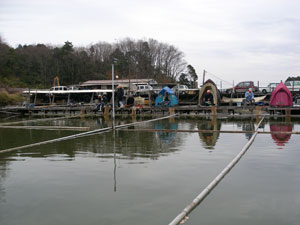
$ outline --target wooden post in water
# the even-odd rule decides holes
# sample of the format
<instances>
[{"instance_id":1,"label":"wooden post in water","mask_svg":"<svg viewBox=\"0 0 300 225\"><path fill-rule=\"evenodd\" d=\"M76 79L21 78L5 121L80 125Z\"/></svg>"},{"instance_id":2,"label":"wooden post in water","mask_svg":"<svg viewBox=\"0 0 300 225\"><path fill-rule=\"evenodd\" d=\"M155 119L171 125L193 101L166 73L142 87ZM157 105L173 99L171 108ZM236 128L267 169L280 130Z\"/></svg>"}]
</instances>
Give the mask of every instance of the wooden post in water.
<instances>
[{"instance_id":1,"label":"wooden post in water","mask_svg":"<svg viewBox=\"0 0 300 225\"><path fill-rule=\"evenodd\" d=\"M174 115L175 113L175 109L172 107L170 107L169 110L169 115Z\"/></svg>"},{"instance_id":2,"label":"wooden post in water","mask_svg":"<svg viewBox=\"0 0 300 225\"><path fill-rule=\"evenodd\" d=\"M289 122L292 120L291 119L291 109L287 109L285 110L285 114L286 122L290 121Z\"/></svg>"},{"instance_id":3,"label":"wooden post in water","mask_svg":"<svg viewBox=\"0 0 300 225\"><path fill-rule=\"evenodd\" d=\"M255 108L256 116L259 116L261 114L262 108L261 106L256 106Z\"/></svg>"},{"instance_id":4,"label":"wooden post in water","mask_svg":"<svg viewBox=\"0 0 300 225\"><path fill-rule=\"evenodd\" d=\"M136 107L133 106L132 109L131 115L132 117L136 117Z\"/></svg>"},{"instance_id":5,"label":"wooden post in water","mask_svg":"<svg viewBox=\"0 0 300 225\"><path fill-rule=\"evenodd\" d=\"M211 106L211 111L212 115L217 115L217 107L215 106Z\"/></svg>"},{"instance_id":6,"label":"wooden post in water","mask_svg":"<svg viewBox=\"0 0 300 225\"><path fill-rule=\"evenodd\" d=\"M106 105L104 108L104 117L108 117L110 109L109 105Z\"/></svg>"}]
</instances>

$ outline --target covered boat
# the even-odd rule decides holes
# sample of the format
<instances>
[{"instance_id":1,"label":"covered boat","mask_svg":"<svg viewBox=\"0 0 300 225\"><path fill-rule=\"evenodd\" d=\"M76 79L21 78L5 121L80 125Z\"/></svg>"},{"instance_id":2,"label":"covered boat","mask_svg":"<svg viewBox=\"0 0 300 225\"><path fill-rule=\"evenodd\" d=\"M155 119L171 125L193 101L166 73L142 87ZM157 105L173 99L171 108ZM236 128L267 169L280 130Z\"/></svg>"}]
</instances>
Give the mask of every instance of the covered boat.
<instances>
[{"instance_id":1,"label":"covered boat","mask_svg":"<svg viewBox=\"0 0 300 225\"><path fill-rule=\"evenodd\" d=\"M293 99L291 94L288 88L281 82L274 90L272 93L272 94L269 105L275 107L279 107L292 106L293 104Z\"/></svg>"},{"instance_id":2,"label":"covered boat","mask_svg":"<svg viewBox=\"0 0 300 225\"><path fill-rule=\"evenodd\" d=\"M158 95L155 100L155 106L174 106L178 104L178 100L176 96L174 91L168 87L164 87L158 94Z\"/></svg>"},{"instance_id":3,"label":"covered boat","mask_svg":"<svg viewBox=\"0 0 300 225\"><path fill-rule=\"evenodd\" d=\"M204 103L204 98L205 94L209 89L212 94L213 96L213 103L214 105L218 105L220 103L221 95L219 90L218 90L216 85L212 80L208 79L202 86L199 92L199 96L198 105L203 105Z\"/></svg>"}]
</instances>

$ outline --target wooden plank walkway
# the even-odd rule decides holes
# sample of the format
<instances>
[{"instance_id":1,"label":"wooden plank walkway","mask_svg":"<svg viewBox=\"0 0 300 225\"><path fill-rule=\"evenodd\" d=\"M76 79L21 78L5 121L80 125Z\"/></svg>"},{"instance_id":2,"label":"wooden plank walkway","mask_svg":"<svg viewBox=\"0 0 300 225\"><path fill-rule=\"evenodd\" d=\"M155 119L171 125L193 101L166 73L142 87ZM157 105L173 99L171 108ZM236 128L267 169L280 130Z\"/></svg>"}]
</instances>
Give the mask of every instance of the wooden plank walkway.
<instances>
[{"instance_id":1,"label":"wooden plank walkway","mask_svg":"<svg viewBox=\"0 0 300 225\"><path fill-rule=\"evenodd\" d=\"M187 115L191 114L196 115L216 114L235 115L245 115L249 114L256 115L260 115L262 114L271 116L284 115L300 115L300 107L284 107L284 108L265 106L247 106L243 107L233 106L214 106L210 107L204 106L191 105L189 106L161 107L153 107L145 106L141 108L136 107L132 108L116 108L115 111L116 115L121 114L132 114L134 110L134 114L168 114L172 111L179 115ZM28 108L18 107L5 109L9 112L16 113L20 113L26 115L42 114L47 115L56 115L60 114L67 115L90 114L88 113L98 114L102 114L104 112L94 111L94 106L90 105L83 106L72 107L62 106L53 106ZM108 115L110 110L107 110Z\"/></svg>"}]
</instances>

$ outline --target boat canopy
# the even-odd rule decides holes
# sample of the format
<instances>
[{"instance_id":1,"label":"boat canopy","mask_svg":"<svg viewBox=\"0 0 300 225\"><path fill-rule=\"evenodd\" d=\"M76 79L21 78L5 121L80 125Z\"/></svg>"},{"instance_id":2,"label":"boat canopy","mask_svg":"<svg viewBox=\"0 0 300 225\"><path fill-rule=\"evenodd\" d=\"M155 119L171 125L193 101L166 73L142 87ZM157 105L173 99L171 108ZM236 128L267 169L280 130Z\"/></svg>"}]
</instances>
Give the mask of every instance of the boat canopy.
<instances>
[{"instance_id":1,"label":"boat canopy","mask_svg":"<svg viewBox=\"0 0 300 225\"><path fill-rule=\"evenodd\" d=\"M292 106L293 104L293 99L291 93L287 87L281 82L273 91L271 97L269 105L275 107L279 107Z\"/></svg>"},{"instance_id":2,"label":"boat canopy","mask_svg":"<svg viewBox=\"0 0 300 225\"><path fill-rule=\"evenodd\" d=\"M213 101L214 105L219 105L221 97L220 91L218 90L216 85L212 80L208 79L202 86L199 92L199 96L198 105L200 105L204 103L204 96L207 90L210 90L213 96Z\"/></svg>"}]
</instances>

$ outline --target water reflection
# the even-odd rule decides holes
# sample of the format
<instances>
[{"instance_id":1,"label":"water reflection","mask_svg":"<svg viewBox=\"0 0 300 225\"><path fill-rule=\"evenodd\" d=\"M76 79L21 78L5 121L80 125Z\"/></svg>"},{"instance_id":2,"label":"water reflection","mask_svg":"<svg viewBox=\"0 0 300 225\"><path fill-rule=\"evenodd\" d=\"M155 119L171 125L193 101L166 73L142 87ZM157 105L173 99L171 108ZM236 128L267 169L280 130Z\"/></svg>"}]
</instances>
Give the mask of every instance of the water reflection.
<instances>
[{"instance_id":1,"label":"water reflection","mask_svg":"<svg viewBox=\"0 0 300 225\"><path fill-rule=\"evenodd\" d=\"M219 137L219 132L213 132L207 133L199 132L199 135L200 139L203 143L204 148L212 150L216 144ZM217 120L218 119L214 116L210 119L212 120L204 120L198 123L198 129L201 130L206 130L211 131L220 130L221 128L221 121Z\"/></svg>"},{"instance_id":2,"label":"water reflection","mask_svg":"<svg viewBox=\"0 0 300 225\"><path fill-rule=\"evenodd\" d=\"M251 121L244 122L242 126L242 130L245 131L245 136L247 140L250 140L253 135L254 131L255 133L255 128L254 121L251 120Z\"/></svg>"},{"instance_id":3,"label":"water reflection","mask_svg":"<svg viewBox=\"0 0 300 225\"><path fill-rule=\"evenodd\" d=\"M177 134L176 132L162 131L158 131L160 132L156 132L156 137L158 141L162 143L167 145L171 144L174 140ZM178 123L177 121L176 123L174 118L171 118L167 121L169 122L161 121L156 121L154 125L155 129L168 130L177 130L178 128Z\"/></svg>"},{"instance_id":4,"label":"water reflection","mask_svg":"<svg viewBox=\"0 0 300 225\"><path fill-rule=\"evenodd\" d=\"M292 132L293 128L293 124L289 123L270 123L270 131L273 132ZM287 142L288 144L289 138L290 140L291 134L289 133L271 133L271 136L274 141L275 142L277 146L284 146Z\"/></svg>"},{"instance_id":5,"label":"water reflection","mask_svg":"<svg viewBox=\"0 0 300 225\"><path fill-rule=\"evenodd\" d=\"M5 195L4 181L7 176L8 176L8 173L9 169L8 171L9 162L8 162L4 160L0 160L0 203L5 201L4 197Z\"/></svg>"}]
</instances>

